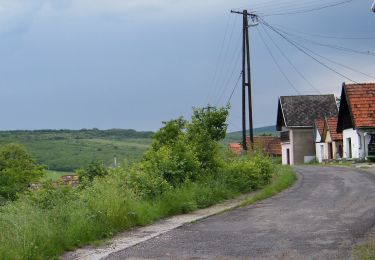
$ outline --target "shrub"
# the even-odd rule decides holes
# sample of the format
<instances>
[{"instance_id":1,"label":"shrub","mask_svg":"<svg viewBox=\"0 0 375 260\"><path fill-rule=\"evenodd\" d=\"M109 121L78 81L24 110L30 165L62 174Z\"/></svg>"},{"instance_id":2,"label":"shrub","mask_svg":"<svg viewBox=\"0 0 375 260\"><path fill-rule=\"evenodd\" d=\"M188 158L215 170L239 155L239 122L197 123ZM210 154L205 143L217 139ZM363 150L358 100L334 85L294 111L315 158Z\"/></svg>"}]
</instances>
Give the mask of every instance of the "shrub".
<instances>
[{"instance_id":1,"label":"shrub","mask_svg":"<svg viewBox=\"0 0 375 260\"><path fill-rule=\"evenodd\" d=\"M222 172L224 178L228 185L234 189L238 189L238 191L243 192L257 189L258 188L269 183L272 177L272 163L268 158L256 155L249 159L248 157L243 157L236 159L229 163L224 168Z\"/></svg>"},{"instance_id":2,"label":"shrub","mask_svg":"<svg viewBox=\"0 0 375 260\"><path fill-rule=\"evenodd\" d=\"M27 189L31 181L36 181L41 178L44 174L44 166L36 165L30 154L26 150L23 146L16 144L8 144L0 147L0 196L2 201L7 200L15 200L17 193L27 190Z\"/></svg>"},{"instance_id":3,"label":"shrub","mask_svg":"<svg viewBox=\"0 0 375 260\"><path fill-rule=\"evenodd\" d=\"M77 170L77 174L79 175L80 181L88 181L92 182L95 177L102 177L108 174L108 169L105 167L103 162L101 161L93 161L85 168Z\"/></svg>"}]
</instances>

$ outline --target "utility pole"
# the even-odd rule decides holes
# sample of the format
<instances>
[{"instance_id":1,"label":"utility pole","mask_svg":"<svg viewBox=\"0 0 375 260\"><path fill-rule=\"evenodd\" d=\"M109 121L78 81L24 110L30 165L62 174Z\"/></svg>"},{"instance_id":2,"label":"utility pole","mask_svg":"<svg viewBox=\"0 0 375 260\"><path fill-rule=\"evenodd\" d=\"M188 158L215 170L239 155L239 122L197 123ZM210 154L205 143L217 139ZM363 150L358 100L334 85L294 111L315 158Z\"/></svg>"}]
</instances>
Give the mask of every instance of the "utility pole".
<instances>
[{"instance_id":1,"label":"utility pole","mask_svg":"<svg viewBox=\"0 0 375 260\"><path fill-rule=\"evenodd\" d=\"M231 13L242 14L243 18L243 31L242 54L242 134L243 150L247 151L248 149L246 141L246 90L247 88L248 97L247 95L248 101L249 121L250 143L251 147L254 145L253 127L252 97L251 73L250 52L249 27L248 16L254 21L258 20L257 19L257 15L250 13L246 10L241 11L243 12L235 11L231 10Z\"/></svg>"}]
</instances>

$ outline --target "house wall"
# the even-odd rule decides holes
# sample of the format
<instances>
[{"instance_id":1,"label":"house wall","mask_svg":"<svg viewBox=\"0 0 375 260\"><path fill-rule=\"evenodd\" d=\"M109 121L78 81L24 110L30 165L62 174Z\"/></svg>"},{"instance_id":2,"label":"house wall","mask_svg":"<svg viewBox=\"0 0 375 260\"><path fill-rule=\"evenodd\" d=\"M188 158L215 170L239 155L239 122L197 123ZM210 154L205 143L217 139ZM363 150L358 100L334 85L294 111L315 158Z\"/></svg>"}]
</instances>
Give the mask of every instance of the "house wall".
<instances>
[{"instance_id":1,"label":"house wall","mask_svg":"<svg viewBox=\"0 0 375 260\"><path fill-rule=\"evenodd\" d=\"M369 134L375 134L375 128L373 129L365 129L367 130L359 129L345 129L343 132L343 158L348 159L363 159L367 159L368 151L368 145L370 141L370 137L371 138ZM350 158L349 153L349 144L348 139L351 139L352 157Z\"/></svg>"},{"instance_id":2,"label":"house wall","mask_svg":"<svg viewBox=\"0 0 375 260\"><path fill-rule=\"evenodd\" d=\"M290 162L292 166L293 162L293 153L291 147L292 147L290 143L283 143L281 144L282 150L282 163L283 165L287 165L288 164L287 157L287 149L289 149L290 153Z\"/></svg>"},{"instance_id":3,"label":"house wall","mask_svg":"<svg viewBox=\"0 0 375 260\"><path fill-rule=\"evenodd\" d=\"M315 145L316 157L317 161L321 163L325 159L325 154L326 146L324 142L321 142L321 138L322 138L318 130L316 128L315 131Z\"/></svg>"},{"instance_id":4,"label":"house wall","mask_svg":"<svg viewBox=\"0 0 375 260\"><path fill-rule=\"evenodd\" d=\"M314 137L313 133L313 129L311 128L297 129L297 128L291 130L291 137L292 135L291 141L293 153L293 164L303 164L304 162L304 158L305 156L314 157L316 156L315 145Z\"/></svg>"},{"instance_id":5,"label":"house wall","mask_svg":"<svg viewBox=\"0 0 375 260\"><path fill-rule=\"evenodd\" d=\"M321 163L324 160L328 158L325 157L326 145L326 144L322 142L318 142L320 143L315 143L316 157L317 161Z\"/></svg>"}]
</instances>

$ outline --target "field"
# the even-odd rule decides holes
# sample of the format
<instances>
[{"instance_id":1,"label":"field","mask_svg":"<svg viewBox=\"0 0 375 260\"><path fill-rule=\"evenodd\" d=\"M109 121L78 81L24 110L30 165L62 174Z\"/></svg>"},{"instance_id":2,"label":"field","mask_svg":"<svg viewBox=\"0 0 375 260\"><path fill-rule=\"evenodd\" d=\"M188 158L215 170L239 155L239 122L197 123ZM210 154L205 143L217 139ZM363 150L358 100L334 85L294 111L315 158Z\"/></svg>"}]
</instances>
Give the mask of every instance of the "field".
<instances>
[{"instance_id":1,"label":"field","mask_svg":"<svg viewBox=\"0 0 375 260\"><path fill-rule=\"evenodd\" d=\"M4 131L0 132L0 144L11 143L18 143L24 145L33 156L38 163L45 164L49 170L55 171L70 172L87 165L91 162L97 160L103 161L107 166L111 166L114 162L115 156L118 163L138 161L146 150L151 142L152 132L137 132L133 130L122 130L118 129L108 130L99 130L95 129L89 130L83 130L52 130L30 131ZM54 179L54 173L51 178ZM52 174L48 173L48 177Z\"/></svg>"}]
</instances>

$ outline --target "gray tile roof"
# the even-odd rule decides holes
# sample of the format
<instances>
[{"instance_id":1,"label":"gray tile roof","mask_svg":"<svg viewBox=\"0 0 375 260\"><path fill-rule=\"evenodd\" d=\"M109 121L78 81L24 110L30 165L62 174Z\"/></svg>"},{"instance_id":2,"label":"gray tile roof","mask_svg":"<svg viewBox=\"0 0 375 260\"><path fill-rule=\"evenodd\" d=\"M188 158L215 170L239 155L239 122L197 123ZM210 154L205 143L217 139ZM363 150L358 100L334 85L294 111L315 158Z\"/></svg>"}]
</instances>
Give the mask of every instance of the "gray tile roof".
<instances>
[{"instance_id":1,"label":"gray tile roof","mask_svg":"<svg viewBox=\"0 0 375 260\"><path fill-rule=\"evenodd\" d=\"M328 95L313 95L291 96L281 96L279 99L279 103L277 125L278 130L280 130L282 126L291 127L312 127L315 119L321 119L327 117L336 117L338 114L338 110L335 99L334 94Z\"/></svg>"}]
</instances>

